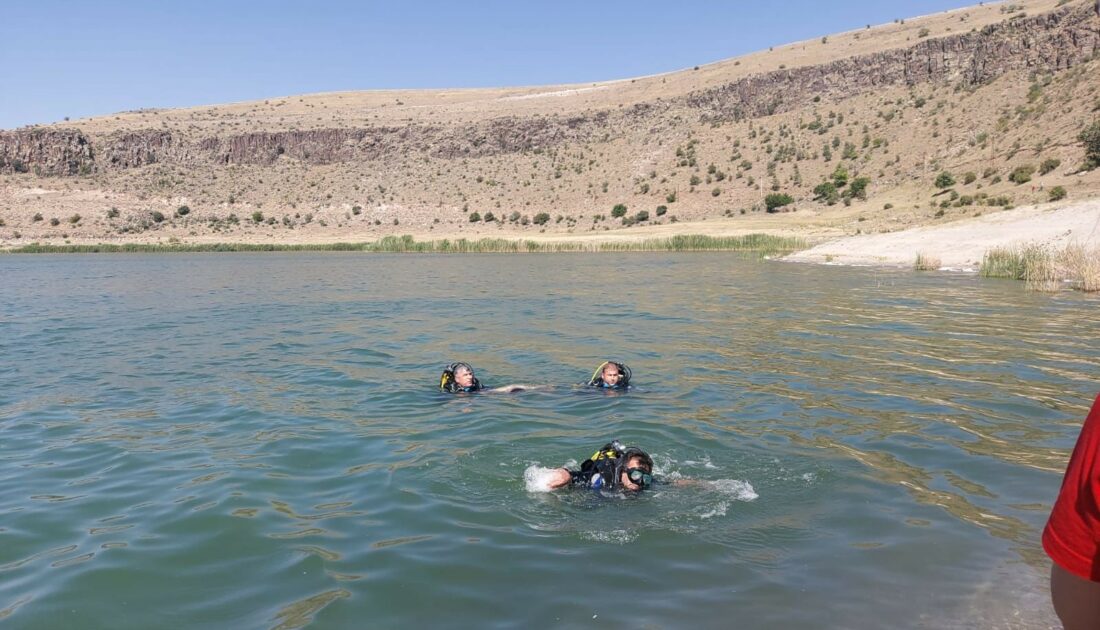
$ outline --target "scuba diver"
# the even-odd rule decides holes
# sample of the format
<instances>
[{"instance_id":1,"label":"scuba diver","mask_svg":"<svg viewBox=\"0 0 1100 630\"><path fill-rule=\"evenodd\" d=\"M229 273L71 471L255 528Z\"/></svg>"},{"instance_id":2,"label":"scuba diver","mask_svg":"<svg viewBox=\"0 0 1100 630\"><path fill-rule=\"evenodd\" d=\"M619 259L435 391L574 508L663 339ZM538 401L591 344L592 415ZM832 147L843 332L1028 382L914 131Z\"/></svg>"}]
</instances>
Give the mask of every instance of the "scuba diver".
<instances>
[{"instance_id":1,"label":"scuba diver","mask_svg":"<svg viewBox=\"0 0 1100 630\"><path fill-rule=\"evenodd\" d=\"M613 440L583 462L579 470L560 468L553 470L547 484L551 490L571 485L588 487L594 489L619 490L629 492L637 492L649 487L654 483L652 458L640 448L635 446L625 447L617 440Z\"/></svg>"},{"instance_id":2,"label":"scuba diver","mask_svg":"<svg viewBox=\"0 0 1100 630\"><path fill-rule=\"evenodd\" d=\"M597 367L590 380L587 385L607 389L627 389L630 387L631 369L623 363L615 361L607 360Z\"/></svg>"},{"instance_id":3,"label":"scuba diver","mask_svg":"<svg viewBox=\"0 0 1100 630\"><path fill-rule=\"evenodd\" d=\"M469 364L462 362L455 362L444 368L440 381L440 387L441 391L450 393L465 392L474 392L482 390L484 388L474 374L473 368Z\"/></svg>"},{"instance_id":4,"label":"scuba diver","mask_svg":"<svg viewBox=\"0 0 1100 630\"><path fill-rule=\"evenodd\" d=\"M515 384L489 389L483 386L475 376L473 368L465 362L455 362L445 367L442 373L439 386L441 391L447 393L469 393L483 391L489 393L508 393L524 391L539 388L535 386L520 384Z\"/></svg>"}]
</instances>

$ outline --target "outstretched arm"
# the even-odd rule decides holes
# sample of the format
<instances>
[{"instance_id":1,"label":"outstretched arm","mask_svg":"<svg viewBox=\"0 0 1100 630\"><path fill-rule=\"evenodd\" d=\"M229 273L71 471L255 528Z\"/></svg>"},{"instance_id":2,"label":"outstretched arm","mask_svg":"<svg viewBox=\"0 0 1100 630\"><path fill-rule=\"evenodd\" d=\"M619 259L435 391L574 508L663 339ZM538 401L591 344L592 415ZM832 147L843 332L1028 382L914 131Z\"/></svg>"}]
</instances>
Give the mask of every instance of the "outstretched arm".
<instances>
[{"instance_id":1,"label":"outstretched arm","mask_svg":"<svg viewBox=\"0 0 1100 630\"><path fill-rule=\"evenodd\" d=\"M552 476L548 476L548 485L550 489L558 489L571 484L572 476L569 470L564 468L560 468L552 470Z\"/></svg>"},{"instance_id":2,"label":"outstretched arm","mask_svg":"<svg viewBox=\"0 0 1100 630\"><path fill-rule=\"evenodd\" d=\"M487 390L488 393L511 393L549 388L548 385L512 384Z\"/></svg>"}]
</instances>

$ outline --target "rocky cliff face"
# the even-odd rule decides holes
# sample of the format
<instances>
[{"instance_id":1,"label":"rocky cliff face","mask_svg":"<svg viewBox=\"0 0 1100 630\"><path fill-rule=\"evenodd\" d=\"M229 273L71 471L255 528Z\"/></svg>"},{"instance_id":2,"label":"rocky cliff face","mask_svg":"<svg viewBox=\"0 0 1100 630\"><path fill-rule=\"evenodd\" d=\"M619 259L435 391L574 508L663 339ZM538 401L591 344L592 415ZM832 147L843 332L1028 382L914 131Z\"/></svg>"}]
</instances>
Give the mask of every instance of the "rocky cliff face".
<instances>
[{"instance_id":1,"label":"rocky cliff face","mask_svg":"<svg viewBox=\"0 0 1100 630\"><path fill-rule=\"evenodd\" d=\"M220 135L196 139L179 136L165 130L141 130L92 138L75 129L29 129L0 132L0 172L29 172L59 176L105 170L133 168L156 163L225 165L232 164L271 165L282 156L313 164L376 160L401 155L427 155L446 159L504 154L604 138L611 123L626 119L637 129L646 129L671 109L688 109L704 120L731 120L764 116L797 108L816 96L838 99L887 86L950 83L975 86L1017 70L1055 72L1089 60L1100 53L1100 17L1092 7L1077 6L1033 16L1016 18L975 31L922 41L910 47L835 61L827 64L757 74L669 101L639 104L627 110L558 117L500 118L485 123L451 126L412 125L400 127L343 128Z\"/></svg>"},{"instance_id":2,"label":"rocky cliff face","mask_svg":"<svg viewBox=\"0 0 1100 630\"><path fill-rule=\"evenodd\" d=\"M443 158L475 157L545 148L558 143L583 140L603 131L607 117L606 112L589 116L576 116L564 119L523 119L512 117L496 119L487 123L450 128L413 125L402 127L344 128L278 132L256 132L191 140L181 138L163 130L141 130L91 139L78 130L21 130L0 132L0 172L34 172L44 175L73 175L93 169L124 169L159 163L192 164L197 163L271 165L282 155L312 164L374 160L396 155L419 154Z\"/></svg>"},{"instance_id":3,"label":"rocky cliff face","mask_svg":"<svg viewBox=\"0 0 1100 630\"><path fill-rule=\"evenodd\" d=\"M94 165L94 158L91 143L85 135L75 130L41 130L36 129L11 132L0 132L0 172L15 173L35 172L40 175L73 175L90 172Z\"/></svg>"},{"instance_id":4,"label":"rocky cliff face","mask_svg":"<svg viewBox=\"0 0 1100 630\"><path fill-rule=\"evenodd\" d=\"M975 31L923 41L912 47L845 59L827 64L760 74L690 95L685 99L690 106L701 110L707 119L738 119L762 116L798 108L815 96L839 98L885 86L914 85L925 83L956 83L968 86L983 84L1015 70L1055 72L1089 60L1100 52L1100 19L1091 7L1064 9L1031 17L1013 19Z\"/></svg>"}]
</instances>

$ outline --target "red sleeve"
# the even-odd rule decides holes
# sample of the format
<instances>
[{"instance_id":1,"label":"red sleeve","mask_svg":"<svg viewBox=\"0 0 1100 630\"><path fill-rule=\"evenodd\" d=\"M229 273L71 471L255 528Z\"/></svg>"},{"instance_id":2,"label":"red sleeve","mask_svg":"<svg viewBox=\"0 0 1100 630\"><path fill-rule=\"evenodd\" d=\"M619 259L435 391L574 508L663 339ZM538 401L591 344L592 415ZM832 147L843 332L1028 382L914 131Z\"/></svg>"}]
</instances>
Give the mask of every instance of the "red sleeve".
<instances>
[{"instance_id":1,"label":"red sleeve","mask_svg":"<svg viewBox=\"0 0 1100 630\"><path fill-rule=\"evenodd\" d=\"M1100 582L1100 396L1098 396L1084 424L1068 465L1060 492L1042 536L1043 547L1052 560L1067 571L1090 581Z\"/></svg>"}]
</instances>

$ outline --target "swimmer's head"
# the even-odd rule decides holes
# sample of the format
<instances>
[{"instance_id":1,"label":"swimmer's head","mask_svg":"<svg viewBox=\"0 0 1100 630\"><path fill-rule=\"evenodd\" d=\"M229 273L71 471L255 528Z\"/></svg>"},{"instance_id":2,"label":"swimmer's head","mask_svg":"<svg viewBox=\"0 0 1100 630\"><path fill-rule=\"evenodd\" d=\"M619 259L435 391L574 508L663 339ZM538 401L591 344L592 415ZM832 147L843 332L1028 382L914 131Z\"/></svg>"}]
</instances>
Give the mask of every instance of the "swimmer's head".
<instances>
[{"instance_id":1,"label":"swimmer's head","mask_svg":"<svg viewBox=\"0 0 1100 630\"><path fill-rule=\"evenodd\" d=\"M475 381L475 378L473 370L470 366L464 363L459 363L454 370L454 375L455 383L461 388L467 388L472 387Z\"/></svg>"},{"instance_id":2,"label":"swimmer's head","mask_svg":"<svg viewBox=\"0 0 1100 630\"><path fill-rule=\"evenodd\" d=\"M601 377L604 383L610 386L614 386L618 385L622 377L622 374L617 364L609 361L605 363L601 372Z\"/></svg>"},{"instance_id":3,"label":"swimmer's head","mask_svg":"<svg viewBox=\"0 0 1100 630\"><path fill-rule=\"evenodd\" d=\"M440 382L440 389L447 392L470 391L480 390L481 386L474 373L473 369L470 365L463 362L457 362L451 364L444 369Z\"/></svg>"},{"instance_id":4,"label":"swimmer's head","mask_svg":"<svg viewBox=\"0 0 1100 630\"><path fill-rule=\"evenodd\" d=\"M639 491L652 485L653 481L652 473L653 469L653 462L651 457L641 449L637 447L628 447L621 456L622 462L620 477L620 483L624 491Z\"/></svg>"},{"instance_id":5,"label":"swimmer's head","mask_svg":"<svg viewBox=\"0 0 1100 630\"><path fill-rule=\"evenodd\" d=\"M629 386L631 375L630 369L624 363L608 360L599 365L588 385L612 388L625 388Z\"/></svg>"}]
</instances>

